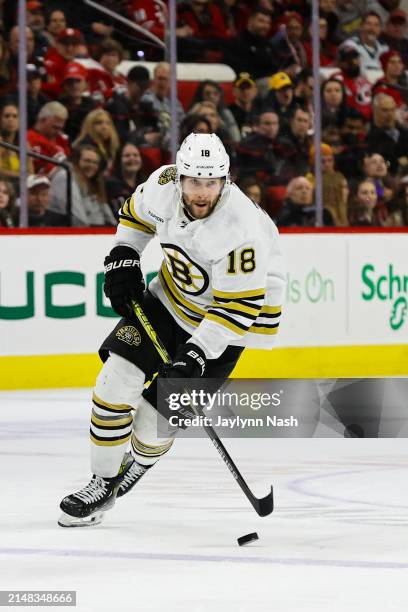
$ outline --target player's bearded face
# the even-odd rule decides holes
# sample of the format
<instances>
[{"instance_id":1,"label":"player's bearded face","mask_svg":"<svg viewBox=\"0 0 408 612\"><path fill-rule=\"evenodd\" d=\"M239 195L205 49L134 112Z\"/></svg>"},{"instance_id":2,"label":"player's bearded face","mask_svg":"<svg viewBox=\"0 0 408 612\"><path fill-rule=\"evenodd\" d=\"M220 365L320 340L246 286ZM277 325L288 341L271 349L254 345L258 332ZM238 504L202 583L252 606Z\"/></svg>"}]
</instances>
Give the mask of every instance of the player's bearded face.
<instances>
[{"instance_id":1,"label":"player's bearded face","mask_svg":"<svg viewBox=\"0 0 408 612\"><path fill-rule=\"evenodd\" d=\"M198 220L209 216L216 204L221 193L224 183L223 178L215 178L213 179L206 178L182 177L182 191L184 204L191 216Z\"/></svg>"}]
</instances>

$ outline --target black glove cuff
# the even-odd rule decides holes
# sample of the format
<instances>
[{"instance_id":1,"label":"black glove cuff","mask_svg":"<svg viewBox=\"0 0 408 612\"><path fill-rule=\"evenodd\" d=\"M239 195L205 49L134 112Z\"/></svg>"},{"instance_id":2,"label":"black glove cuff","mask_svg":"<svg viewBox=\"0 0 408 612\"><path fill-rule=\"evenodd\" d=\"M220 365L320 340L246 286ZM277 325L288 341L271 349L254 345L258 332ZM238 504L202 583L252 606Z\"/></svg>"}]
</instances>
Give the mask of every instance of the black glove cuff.
<instances>
[{"instance_id":1,"label":"black glove cuff","mask_svg":"<svg viewBox=\"0 0 408 612\"><path fill-rule=\"evenodd\" d=\"M139 253L132 248L127 246L123 246L119 245L119 246L114 247L104 261L104 268L105 274L110 273L113 269L126 268L132 268L136 267L140 269L140 257Z\"/></svg>"},{"instance_id":2,"label":"black glove cuff","mask_svg":"<svg viewBox=\"0 0 408 612\"><path fill-rule=\"evenodd\" d=\"M172 365L175 368L181 368L189 367L191 373L198 377L202 377L204 375L206 364L206 357L204 351L199 347L193 343L188 342L183 346L181 350L179 349L176 354L175 359Z\"/></svg>"}]
</instances>

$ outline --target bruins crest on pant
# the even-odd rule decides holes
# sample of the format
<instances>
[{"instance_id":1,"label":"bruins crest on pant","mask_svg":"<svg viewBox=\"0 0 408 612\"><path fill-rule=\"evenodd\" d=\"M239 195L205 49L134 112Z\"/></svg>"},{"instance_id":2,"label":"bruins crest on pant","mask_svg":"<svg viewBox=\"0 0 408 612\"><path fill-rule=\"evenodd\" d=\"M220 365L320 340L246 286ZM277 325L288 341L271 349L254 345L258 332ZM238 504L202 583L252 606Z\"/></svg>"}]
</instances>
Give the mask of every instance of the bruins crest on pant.
<instances>
[{"instance_id":1,"label":"bruins crest on pant","mask_svg":"<svg viewBox=\"0 0 408 612\"><path fill-rule=\"evenodd\" d=\"M175 180L176 178L177 171L176 166L171 166L167 168L159 175L158 183L161 185L164 185L170 182Z\"/></svg>"},{"instance_id":2,"label":"bruins crest on pant","mask_svg":"<svg viewBox=\"0 0 408 612\"><path fill-rule=\"evenodd\" d=\"M131 346L139 346L141 342L141 337L139 332L136 327L132 326L122 326L116 333L116 337L120 340L126 343Z\"/></svg>"}]
</instances>

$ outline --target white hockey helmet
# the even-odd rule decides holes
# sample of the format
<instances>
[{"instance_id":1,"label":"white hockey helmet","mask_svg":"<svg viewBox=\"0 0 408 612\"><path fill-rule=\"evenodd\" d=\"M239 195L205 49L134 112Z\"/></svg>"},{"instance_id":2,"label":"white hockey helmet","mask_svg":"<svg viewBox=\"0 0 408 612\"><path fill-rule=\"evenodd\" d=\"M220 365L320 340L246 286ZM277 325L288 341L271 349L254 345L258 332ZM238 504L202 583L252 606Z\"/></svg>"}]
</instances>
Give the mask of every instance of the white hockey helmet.
<instances>
[{"instance_id":1,"label":"white hockey helmet","mask_svg":"<svg viewBox=\"0 0 408 612\"><path fill-rule=\"evenodd\" d=\"M186 137L181 145L176 157L177 177L179 181L182 176L201 178L224 178L229 181L229 170L230 162L229 157L220 138L215 133L207 134L199 134L191 133Z\"/></svg>"}]
</instances>

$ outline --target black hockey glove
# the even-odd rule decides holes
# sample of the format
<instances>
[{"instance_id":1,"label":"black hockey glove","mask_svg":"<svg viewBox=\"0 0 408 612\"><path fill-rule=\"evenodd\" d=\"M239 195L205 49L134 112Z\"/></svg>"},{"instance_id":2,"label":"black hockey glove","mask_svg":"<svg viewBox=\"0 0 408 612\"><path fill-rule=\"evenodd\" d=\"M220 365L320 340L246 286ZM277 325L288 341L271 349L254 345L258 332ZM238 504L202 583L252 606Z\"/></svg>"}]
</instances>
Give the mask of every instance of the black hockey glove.
<instances>
[{"instance_id":1,"label":"black hockey glove","mask_svg":"<svg viewBox=\"0 0 408 612\"><path fill-rule=\"evenodd\" d=\"M115 246L104 261L105 271L104 294L110 299L113 310L118 314L124 317L133 317L133 311L130 303L131 299L139 300L143 294L145 287L143 276L140 267L140 258L138 253L130 247L126 246Z\"/></svg>"},{"instance_id":2,"label":"black hockey glove","mask_svg":"<svg viewBox=\"0 0 408 612\"><path fill-rule=\"evenodd\" d=\"M192 343L187 343L182 345L178 348L173 362L169 364L163 364L159 370L159 374L161 377L172 378L199 378L204 375L206 363L206 358L202 349Z\"/></svg>"}]
</instances>

